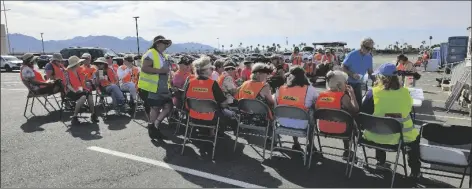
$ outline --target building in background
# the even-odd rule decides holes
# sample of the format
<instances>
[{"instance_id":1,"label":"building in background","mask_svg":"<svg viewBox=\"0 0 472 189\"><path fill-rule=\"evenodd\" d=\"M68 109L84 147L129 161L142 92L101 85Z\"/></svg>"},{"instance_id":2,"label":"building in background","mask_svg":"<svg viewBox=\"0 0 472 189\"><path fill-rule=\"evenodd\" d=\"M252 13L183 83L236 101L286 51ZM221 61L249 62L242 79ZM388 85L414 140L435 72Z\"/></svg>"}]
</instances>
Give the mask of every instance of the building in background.
<instances>
[{"instance_id":1,"label":"building in background","mask_svg":"<svg viewBox=\"0 0 472 189\"><path fill-rule=\"evenodd\" d=\"M0 44L1 42L0 51L1 51L0 54L4 55L9 54L9 50L7 38L5 25L3 24L1 24L0 27Z\"/></svg>"}]
</instances>

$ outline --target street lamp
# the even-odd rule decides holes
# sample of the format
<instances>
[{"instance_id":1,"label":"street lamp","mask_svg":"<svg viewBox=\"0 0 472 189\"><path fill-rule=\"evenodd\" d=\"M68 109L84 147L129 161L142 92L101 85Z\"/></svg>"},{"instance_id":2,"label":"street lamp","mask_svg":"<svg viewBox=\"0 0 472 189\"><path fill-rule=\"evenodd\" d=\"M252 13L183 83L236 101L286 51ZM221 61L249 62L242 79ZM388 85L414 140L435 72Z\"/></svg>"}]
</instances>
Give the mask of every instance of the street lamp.
<instances>
[{"instance_id":1,"label":"street lamp","mask_svg":"<svg viewBox=\"0 0 472 189\"><path fill-rule=\"evenodd\" d=\"M40 33L41 35L42 49L43 54L45 54L44 48L44 44L43 35L45 33Z\"/></svg>"},{"instance_id":2,"label":"street lamp","mask_svg":"<svg viewBox=\"0 0 472 189\"><path fill-rule=\"evenodd\" d=\"M136 29L136 35L137 45L138 55L140 55L140 50L139 41L138 26L137 20L139 17L140 16L138 16L132 17L135 19Z\"/></svg>"},{"instance_id":3,"label":"street lamp","mask_svg":"<svg viewBox=\"0 0 472 189\"><path fill-rule=\"evenodd\" d=\"M7 37L8 45L9 52L11 52L10 40L9 35L8 29L7 18L6 12L12 10L10 9L6 9L5 5L5 1L1 2L3 3L3 8L4 9L0 10L4 12L5 22L6 33Z\"/></svg>"},{"instance_id":4,"label":"street lamp","mask_svg":"<svg viewBox=\"0 0 472 189\"><path fill-rule=\"evenodd\" d=\"M219 38L217 38L218 42L218 49L220 52L220 45Z\"/></svg>"}]
</instances>

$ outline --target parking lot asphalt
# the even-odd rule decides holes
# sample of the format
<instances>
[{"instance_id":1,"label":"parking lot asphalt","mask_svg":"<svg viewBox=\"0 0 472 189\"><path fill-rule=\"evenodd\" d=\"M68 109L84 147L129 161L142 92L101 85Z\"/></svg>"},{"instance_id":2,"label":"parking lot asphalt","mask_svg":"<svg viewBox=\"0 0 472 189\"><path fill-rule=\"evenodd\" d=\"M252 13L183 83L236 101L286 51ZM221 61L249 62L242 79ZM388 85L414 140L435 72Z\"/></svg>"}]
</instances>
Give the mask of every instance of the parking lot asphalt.
<instances>
[{"instance_id":1,"label":"parking lot asphalt","mask_svg":"<svg viewBox=\"0 0 472 189\"><path fill-rule=\"evenodd\" d=\"M1 73L1 187L131 187L136 188L177 187L182 188L193 187L281 187L285 188L306 187L389 187L391 174L377 171L368 172L355 166L350 180L344 177L345 163L342 159L326 155L321 163L319 157L315 157L310 171L304 167L301 156L296 154L275 152L272 159L262 160L262 140L255 137L243 137L238 140L236 150L233 152L234 138L233 132L229 131L224 138L218 139L216 150L215 161L211 160L211 145L197 142L187 145L184 155L180 155L182 139L182 135L174 136L174 125L164 125L163 132L170 139L159 142L153 142L149 139L141 113L135 121L128 115L119 116L111 115L105 120L101 116L99 124L85 123L78 126L70 126L70 113L66 113L63 119L59 119L59 111L48 114L37 102L32 110L36 116L27 111L28 120L22 116L26 100L27 90L20 81L18 72ZM432 73L425 73L418 86L424 87L426 100L421 108L417 108L418 124L429 121L451 124L470 125L470 119L464 112L454 111L447 113L442 109L447 94L432 86L437 84L429 80L436 76ZM459 187L459 179L425 175L416 186L437 187ZM411 183L402 177L403 171L399 167L396 177L395 187L410 187ZM323 145L343 146L340 140L321 138ZM82 122L89 122L90 113L82 113ZM463 187L468 187L469 177L466 177ZM394 158L394 154L389 153L388 158L391 162ZM369 156L374 156L373 150L367 150ZM282 137L282 140L291 141L291 137ZM265 151L267 159L269 151ZM338 154L343 152L331 151Z\"/></svg>"}]
</instances>

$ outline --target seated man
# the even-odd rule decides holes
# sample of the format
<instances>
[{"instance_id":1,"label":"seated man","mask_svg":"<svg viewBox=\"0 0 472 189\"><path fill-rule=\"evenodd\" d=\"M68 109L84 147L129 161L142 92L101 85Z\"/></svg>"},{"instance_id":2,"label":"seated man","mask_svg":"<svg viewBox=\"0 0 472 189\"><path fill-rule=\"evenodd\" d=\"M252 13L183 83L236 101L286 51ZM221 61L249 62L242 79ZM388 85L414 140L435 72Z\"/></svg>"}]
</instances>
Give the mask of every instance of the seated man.
<instances>
[{"instance_id":1,"label":"seated man","mask_svg":"<svg viewBox=\"0 0 472 189\"><path fill-rule=\"evenodd\" d=\"M99 122L97 115L95 114L94 107L93 97L91 93L91 89L85 85L85 75L79 73L78 69L80 64L85 59L80 59L76 56L71 56L68 60L69 63L65 73L66 90L66 96L71 100L76 102L75 109L71 123L72 125L76 125L81 124L77 117L81 108L84 104L87 99L91 113L91 121L95 123Z\"/></svg>"},{"instance_id":2,"label":"seated man","mask_svg":"<svg viewBox=\"0 0 472 189\"><path fill-rule=\"evenodd\" d=\"M63 86L60 80L50 80L46 81L43 76L39 71L34 68L34 66L37 62L36 61L39 56L35 56L31 53L27 53L22 56L23 64L20 68L20 76L24 84L35 94L55 94L63 91Z\"/></svg>"},{"instance_id":3,"label":"seated man","mask_svg":"<svg viewBox=\"0 0 472 189\"><path fill-rule=\"evenodd\" d=\"M407 88L402 87L396 73L397 72L395 64L389 63L385 63L380 66L374 74L377 77L375 85L372 89L368 91L362 104L361 111L365 113L383 117L390 117L402 120L404 141L409 148L407 152L408 158L408 165L411 169L411 174L410 176L414 181L420 177L420 170L421 164L419 160L419 131L413 127L413 122L411 119L410 114L413 104L413 100ZM367 131L362 135L365 139L379 144L392 145L398 144L400 134L388 135L379 135ZM386 166L386 151L376 150L376 158L379 166Z\"/></svg>"},{"instance_id":4,"label":"seated man","mask_svg":"<svg viewBox=\"0 0 472 189\"><path fill-rule=\"evenodd\" d=\"M313 118L313 112L314 104L317 98L318 94L315 89L310 83L304 72L303 68L299 67L294 67L290 69L288 76L286 84L280 87L274 95L276 105L284 105L296 107L311 113L310 114L310 118ZM277 120L282 126L297 129L306 129L307 123L308 122L299 120L286 118L282 118ZM298 150L302 150L299 142L297 137L293 137L294 143L292 149ZM314 126L314 121L310 120L308 124L310 126ZM309 139L311 142L311 133Z\"/></svg>"},{"instance_id":5,"label":"seated man","mask_svg":"<svg viewBox=\"0 0 472 189\"><path fill-rule=\"evenodd\" d=\"M112 97L113 101L113 105L116 107L123 107L125 99L121 90L118 86L118 79L114 72L112 67L109 68L106 59L102 57L99 57L94 63L98 64L98 70L95 75L96 84L98 87L99 91L105 92Z\"/></svg>"},{"instance_id":6,"label":"seated man","mask_svg":"<svg viewBox=\"0 0 472 189\"><path fill-rule=\"evenodd\" d=\"M228 106L227 99L218 85L218 83L210 78L212 73L211 69L211 63L210 58L206 56L201 57L193 62L193 66L197 77L189 80L184 86L184 94L186 94L186 98L205 99L210 100L214 100L219 105L221 109L215 113L200 113L193 110L189 108L189 117L193 119L195 123L202 124L215 124L218 117L222 117L226 113L232 113L222 109ZM215 134L212 128L210 131L210 136ZM222 128L221 131L225 131Z\"/></svg>"},{"instance_id":7,"label":"seated man","mask_svg":"<svg viewBox=\"0 0 472 189\"><path fill-rule=\"evenodd\" d=\"M227 102L231 105L235 105L234 100L234 96L236 95L237 91L237 84L235 79L236 75L236 64L231 61L232 60L227 60L222 67L224 68L224 72L222 72L219 76L217 80L218 84L225 95L227 99Z\"/></svg>"},{"instance_id":8,"label":"seated man","mask_svg":"<svg viewBox=\"0 0 472 189\"><path fill-rule=\"evenodd\" d=\"M81 57L81 59L84 59L84 61L82 61L82 65L80 66L79 71L81 74L85 75L85 83L87 87L88 88L94 90L95 90L95 86L93 84L93 76L98 69L95 65L91 65L92 59L91 55L88 53L84 53Z\"/></svg>"},{"instance_id":9,"label":"seated man","mask_svg":"<svg viewBox=\"0 0 472 189\"><path fill-rule=\"evenodd\" d=\"M129 92L130 93L130 97L129 106L133 108L135 107L135 102L137 95L137 85L139 74L139 69L135 66L133 64L134 60L132 55L125 55L124 59L123 60L123 65L119 67L117 72L121 90L125 92Z\"/></svg>"}]
</instances>

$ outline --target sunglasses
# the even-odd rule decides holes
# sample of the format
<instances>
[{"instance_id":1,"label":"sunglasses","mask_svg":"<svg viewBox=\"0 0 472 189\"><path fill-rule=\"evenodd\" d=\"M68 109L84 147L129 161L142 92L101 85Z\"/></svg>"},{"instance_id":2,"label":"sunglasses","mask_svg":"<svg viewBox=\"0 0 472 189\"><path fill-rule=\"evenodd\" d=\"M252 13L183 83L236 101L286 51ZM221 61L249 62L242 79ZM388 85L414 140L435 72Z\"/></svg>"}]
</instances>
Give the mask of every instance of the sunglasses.
<instances>
[{"instance_id":1,"label":"sunglasses","mask_svg":"<svg viewBox=\"0 0 472 189\"><path fill-rule=\"evenodd\" d=\"M363 46L363 48L369 51L373 49L373 47Z\"/></svg>"}]
</instances>

